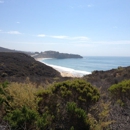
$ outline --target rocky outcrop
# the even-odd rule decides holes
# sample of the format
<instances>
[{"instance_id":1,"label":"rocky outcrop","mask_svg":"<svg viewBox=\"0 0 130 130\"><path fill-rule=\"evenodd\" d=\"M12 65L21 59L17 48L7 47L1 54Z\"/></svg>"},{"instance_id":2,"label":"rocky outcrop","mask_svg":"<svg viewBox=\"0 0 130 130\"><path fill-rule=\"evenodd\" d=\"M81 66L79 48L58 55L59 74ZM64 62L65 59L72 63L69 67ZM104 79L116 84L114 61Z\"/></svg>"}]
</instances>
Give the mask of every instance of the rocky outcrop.
<instances>
[{"instance_id":1,"label":"rocky outcrop","mask_svg":"<svg viewBox=\"0 0 130 130\"><path fill-rule=\"evenodd\" d=\"M83 57L77 54L71 54L65 53L61 53L54 51L44 51L46 52L36 53L37 54L32 57L37 58L55 58L59 59L70 58L83 58Z\"/></svg>"}]
</instances>

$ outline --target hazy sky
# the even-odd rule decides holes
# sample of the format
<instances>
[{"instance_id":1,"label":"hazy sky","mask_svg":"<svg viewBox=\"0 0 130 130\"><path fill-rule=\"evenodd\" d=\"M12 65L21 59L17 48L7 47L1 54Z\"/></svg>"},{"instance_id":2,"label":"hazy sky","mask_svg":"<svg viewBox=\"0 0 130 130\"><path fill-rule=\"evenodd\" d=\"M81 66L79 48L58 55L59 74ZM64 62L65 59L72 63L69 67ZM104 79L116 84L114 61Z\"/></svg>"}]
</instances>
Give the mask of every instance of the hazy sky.
<instances>
[{"instance_id":1,"label":"hazy sky","mask_svg":"<svg viewBox=\"0 0 130 130\"><path fill-rule=\"evenodd\" d=\"M28 51L40 51L52 50L61 52L74 53L80 54L84 56L130 56L130 0L0 0L0 46L12 49Z\"/></svg>"}]
</instances>

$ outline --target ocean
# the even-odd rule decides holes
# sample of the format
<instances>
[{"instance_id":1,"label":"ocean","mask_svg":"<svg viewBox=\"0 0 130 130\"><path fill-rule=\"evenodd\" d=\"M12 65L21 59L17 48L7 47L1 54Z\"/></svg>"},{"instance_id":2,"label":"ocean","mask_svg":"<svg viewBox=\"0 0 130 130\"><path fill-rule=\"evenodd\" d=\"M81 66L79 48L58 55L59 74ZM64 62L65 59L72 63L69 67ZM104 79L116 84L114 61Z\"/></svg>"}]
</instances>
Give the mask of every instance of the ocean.
<instances>
[{"instance_id":1,"label":"ocean","mask_svg":"<svg viewBox=\"0 0 130 130\"><path fill-rule=\"evenodd\" d=\"M101 70L105 71L106 70L115 69L119 67L125 67L130 66L130 57L110 57L104 56L106 57L100 56L84 56L83 58L73 59L74 58L70 59L44 59L40 61L48 65L57 69L58 70L68 71L68 72L80 74L80 76L81 76L92 73L93 71L97 70Z\"/></svg>"}]
</instances>

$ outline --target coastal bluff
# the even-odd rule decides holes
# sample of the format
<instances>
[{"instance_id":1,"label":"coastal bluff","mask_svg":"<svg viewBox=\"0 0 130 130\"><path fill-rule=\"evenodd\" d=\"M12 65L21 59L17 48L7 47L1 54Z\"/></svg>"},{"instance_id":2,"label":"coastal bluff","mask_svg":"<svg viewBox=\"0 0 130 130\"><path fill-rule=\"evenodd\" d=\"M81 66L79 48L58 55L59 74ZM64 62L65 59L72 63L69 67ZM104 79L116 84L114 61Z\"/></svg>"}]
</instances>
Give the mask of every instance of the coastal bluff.
<instances>
[{"instance_id":1,"label":"coastal bluff","mask_svg":"<svg viewBox=\"0 0 130 130\"><path fill-rule=\"evenodd\" d=\"M39 53L40 52L35 52L34 56L33 54L32 57L37 58L55 58L59 59L72 58L83 58L83 57L77 54L74 54L62 53L55 51L46 51Z\"/></svg>"}]
</instances>

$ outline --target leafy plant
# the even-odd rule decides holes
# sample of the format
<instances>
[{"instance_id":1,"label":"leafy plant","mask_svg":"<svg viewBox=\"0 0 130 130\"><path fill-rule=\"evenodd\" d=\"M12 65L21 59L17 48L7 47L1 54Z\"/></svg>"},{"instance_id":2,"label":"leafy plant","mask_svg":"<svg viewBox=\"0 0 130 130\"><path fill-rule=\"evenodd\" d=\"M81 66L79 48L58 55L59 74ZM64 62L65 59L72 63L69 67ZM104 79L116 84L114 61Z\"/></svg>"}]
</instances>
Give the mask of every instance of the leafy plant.
<instances>
[{"instance_id":1,"label":"leafy plant","mask_svg":"<svg viewBox=\"0 0 130 130\"><path fill-rule=\"evenodd\" d=\"M41 117L40 116L38 113L37 108L37 100L38 100L36 96L37 91L42 88L37 88L31 83L11 83L5 82L0 85L0 120L4 120L9 123L9 124L11 128L12 129L27 130L32 129L36 130L38 127L37 123Z\"/></svg>"},{"instance_id":2,"label":"leafy plant","mask_svg":"<svg viewBox=\"0 0 130 130\"><path fill-rule=\"evenodd\" d=\"M11 98L6 92L6 88L8 87L9 83L6 81L0 84L0 118L4 118L3 117L5 113L5 106L11 107L10 106L10 105L7 100L11 100Z\"/></svg>"},{"instance_id":3,"label":"leafy plant","mask_svg":"<svg viewBox=\"0 0 130 130\"><path fill-rule=\"evenodd\" d=\"M52 116L47 112L43 113L40 117L40 115L38 116L37 121L36 123L39 130L43 130L46 129L44 130L48 129L51 124L51 122L54 117Z\"/></svg>"},{"instance_id":4,"label":"leafy plant","mask_svg":"<svg viewBox=\"0 0 130 130\"><path fill-rule=\"evenodd\" d=\"M18 109L11 111L13 112L10 112L6 115L4 119L9 122L9 123L11 127L11 129L27 130L37 129L36 128L36 124L35 126L36 120L38 115L36 111L30 109L25 106L24 106L20 109L16 108Z\"/></svg>"},{"instance_id":5,"label":"leafy plant","mask_svg":"<svg viewBox=\"0 0 130 130\"><path fill-rule=\"evenodd\" d=\"M77 104L73 102L68 102L67 105L67 109L66 107L68 114L68 120L71 122L68 124L70 127L71 130L72 128L76 130L82 129L87 130L91 129L90 128L90 124L88 122L88 118L86 112L82 109L77 107Z\"/></svg>"},{"instance_id":6,"label":"leafy plant","mask_svg":"<svg viewBox=\"0 0 130 130\"><path fill-rule=\"evenodd\" d=\"M116 100L120 100L119 99L123 102L124 102L128 99L130 99L130 80L125 80L117 84L112 85L109 89L108 89L112 97L116 99Z\"/></svg>"},{"instance_id":7,"label":"leafy plant","mask_svg":"<svg viewBox=\"0 0 130 130\"><path fill-rule=\"evenodd\" d=\"M82 126L84 130L85 129L88 129L89 126L87 120L87 114L91 105L96 103L99 100L100 96L99 91L89 83L83 80L79 79L73 79L75 80L70 80L62 82L57 83L51 86L47 89L42 92L39 93L38 96L40 99L39 104L38 102L39 108L39 112L42 114L48 112L51 116L55 117L52 119L51 117L51 123L52 129L71 129L72 125L73 126L75 130L77 130L80 128L76 125Z\"/></svg>"}]
</instances>

